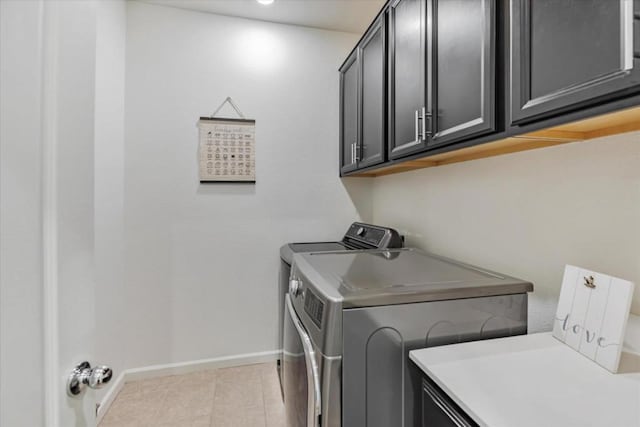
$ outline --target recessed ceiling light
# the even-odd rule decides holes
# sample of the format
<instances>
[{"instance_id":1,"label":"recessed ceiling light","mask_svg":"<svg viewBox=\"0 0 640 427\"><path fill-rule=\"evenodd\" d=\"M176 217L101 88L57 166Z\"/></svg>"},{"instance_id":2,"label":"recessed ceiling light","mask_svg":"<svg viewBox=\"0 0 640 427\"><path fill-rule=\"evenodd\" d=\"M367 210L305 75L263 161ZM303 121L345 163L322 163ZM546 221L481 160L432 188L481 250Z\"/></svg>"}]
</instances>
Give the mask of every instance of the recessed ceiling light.
<instances>
[{"instance_id":1,"label":"recessed ceiling light","mask_svg":"<svg viewBox=\"0 0 640 427\"><path fill-rule=\"evenodd\" d=\"M275 1L273 0L257 0L257 2L263 5L269 5L273 3Z\"/></svg>"}]
</instances>

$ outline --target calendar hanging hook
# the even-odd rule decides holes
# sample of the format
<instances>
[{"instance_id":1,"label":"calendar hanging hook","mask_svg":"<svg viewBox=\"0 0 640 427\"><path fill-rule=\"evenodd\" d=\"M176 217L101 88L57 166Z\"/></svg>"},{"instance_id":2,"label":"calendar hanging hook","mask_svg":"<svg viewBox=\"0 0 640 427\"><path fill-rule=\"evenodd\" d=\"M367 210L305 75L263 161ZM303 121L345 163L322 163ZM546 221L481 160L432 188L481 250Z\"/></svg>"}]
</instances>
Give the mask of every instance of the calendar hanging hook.
<instances>
[{"instance_id":1,"label":"calendar hanging hook","mask_svg":"<svg viewBox=\"0 0 640 427\"><path fill-rule=\"evenodd\" d=\"M232 99L232 98L228 96L212 114L209 118L214 118L226 103L229 103L231 106L236 112L240 118L245 119L246 117Z\"/></svg>"}]
</instances>

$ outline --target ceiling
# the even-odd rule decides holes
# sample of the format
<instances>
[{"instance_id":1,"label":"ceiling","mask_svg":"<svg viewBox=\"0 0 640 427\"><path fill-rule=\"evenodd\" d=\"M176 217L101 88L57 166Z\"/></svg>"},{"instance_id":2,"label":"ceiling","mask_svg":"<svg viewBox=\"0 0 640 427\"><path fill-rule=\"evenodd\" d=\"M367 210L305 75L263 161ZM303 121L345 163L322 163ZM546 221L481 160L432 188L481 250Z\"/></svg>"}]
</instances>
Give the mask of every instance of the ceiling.
<instances>
[{"instance_id":1,"label":"ceiling","mask_svg":"<svg viewBox=\"0 0 640 427\"><path fill-rule=\"evenodd\" d=\"M139 0L154 4L231 16L255 19L273 22L297 25L362 34L385 2L385 0L276 0L270 5L261 5L255 0Z\"/></svg>"}]
</instances>

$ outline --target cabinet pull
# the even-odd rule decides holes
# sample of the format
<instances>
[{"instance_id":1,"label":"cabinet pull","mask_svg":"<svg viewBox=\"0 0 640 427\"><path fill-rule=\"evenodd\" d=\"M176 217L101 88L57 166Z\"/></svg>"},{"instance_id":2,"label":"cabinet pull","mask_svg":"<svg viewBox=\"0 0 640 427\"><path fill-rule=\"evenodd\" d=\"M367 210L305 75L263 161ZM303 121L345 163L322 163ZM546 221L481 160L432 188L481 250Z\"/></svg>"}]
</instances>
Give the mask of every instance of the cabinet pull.
<instances>
[{"instance_id":1,"label":"cabinet pull","mask_svg":"<svg viewBox=\"0 0 640 427\"><path fill-rule=\"evenodd\" d=\"M354 162L354 144L352 144L354 143L350 144L351 154L351 159L350 164L353 164Z\"/></svg>"},{"instance_id":2,"label":"cabinet pull","mask_svg":"<svg viewBox=\"0 0 640 427\"><path fill-rule=\"evenodd\" d=\"M359 150L360 152L357 142L354 142L354 156L355 160L354 163L356 163L360 160L359 155L360 155Z\"/></svg>"},{"instance_id":3,"label":"cabinet pull","mask_svg":"<svg viewBox=\"0 0 640 427\"><path fill-rule=\"evenodd\" d=\"M426 107L422 107L422 125L423 131L422 138L426 140L428 137L432 135L432 113L426 111ZM429 120L427 123L427 119Z\"/></svg>"},{"instance_id":4,"label":"cabinet pull","mask_svg":"<svg viewBox=\"0 0 640 427\"><path fill-rule=\"evenodd\" d=\"M636 26L640 27L640 0L635 0L634 3L635 5L633 15L633 27L632 31L634 35L632 39L633 49L633 57L636 59L640 59L640 40L636 35L640 33L640 31L635 31Z\"/></svg>"},{"instance_id":5,"label":"cabinet pull","mask_svg":"<svg viewBox=\"0 0 640 427\"><path fill-rule=\"evenodd\" d=\"M418 110L415 110L415 141L418 142L419 142L421 138L419 126L419 121L420 119Z\"/></svg>"},{"instance_id":6,"label":"cabinet pull","mask_svg":"<svg viewBox=\"0 0 640 427\"><path fill-rule=\"evenodd\" d=\"M639 45L640 43L640 39L639 41L635 35L632 38L633 52L633 57L636 59L640 59L640 46L635 46L637 41ZM637 26L635 25L640 26L640 11L636 12L633 12L633 22L632 26L634 27ZM632 30L633 33L636 34L633 29ZM638 0L635 1L638 3Z\"/></svg>"},{"instance_id":7,"label":"cabinet pull","mask_svg":"<svg viewBox=\"0 0 640 427\"><path fill-rule=\"evenodd\" d=\"M633 1L626 1L622 0L621 12L623 15L623 38L622 42L623 50L623 70L629 70L633 69L633 62L637 52L634 51L634 33L635 17Z\"/></svg>"}]
</instances>

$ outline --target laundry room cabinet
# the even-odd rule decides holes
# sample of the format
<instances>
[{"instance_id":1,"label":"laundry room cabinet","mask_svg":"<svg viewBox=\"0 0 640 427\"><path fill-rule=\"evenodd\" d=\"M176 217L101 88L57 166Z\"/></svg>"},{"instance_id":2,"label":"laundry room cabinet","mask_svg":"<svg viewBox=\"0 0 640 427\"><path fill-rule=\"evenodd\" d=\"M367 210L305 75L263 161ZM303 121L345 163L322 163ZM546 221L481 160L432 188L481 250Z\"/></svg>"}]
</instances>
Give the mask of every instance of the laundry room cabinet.
<instances>
[{"instance_id":1,"label":"laundry room cabinet","mask_svg":"<svg viewBox=\"0 0 640 427\"><path fill-rule=\"evenodd\" d=\"M495 101L496 25L494 0L396 0L391 2L389 9L390 33L389 52L390 88L389 120L390 130L389 158L395 159L467 138L495 131Z\"/></svg>"},{"instance_id":2,"label":"laundry room cabinet","mask_svg":"<svg viewBox=\"0 0 640 427\"><path fill-rule=\"evenodd\" d=\"M341 169L342 173L377 164L385 161L386 132L386 90L387 86L386 77L386 16L383 12L369 28L359 44L340 69L341 83L341 150L342 154Z\"/></svg>"},{"instance_id":3,"label":"laundry room cabinet","mask_svg":"<svg viewBox=\"0 0 640 427\"><path fill-rule=\"evenodd\" d=\"M495 131L496 93L496 11L495 0L429 0L427 4L427 15L432 26L427 30L427 46L429 50L427 58L427 115L423 121L423 137L427 138L428 147L442 146L463 139L488 133Z\"/></svg>"},{"instance_id":4,"label":"laundry room cabinet","mask_svg":"<svg viewBox=\"0 0 640 427\"><path fill-rule=\"evenodd\" d=\"M426 150L426 138L423 137L421 125L427 115L426 70L426 0L392 0L388 8L389 22L389 144L388 150L389 158L396 159L414 153Z\"/></svg>"},{"instance_id":5,"label":"laundry room cabinet","mask_svg":"<svg viewBox=\"0 0 640 427\"><path fill-rule=\"evenodd\" d=\"M598 103L640 91L640 0L511 0L510 54L511 86L511 123L516 124L526 123Z\"/></svg>"},{"instance_id":6,"label":"laundry room cabinet","mask_svg":"<svg viewBox=\"0 0 640 427\"><path fill-rule=\"evenodd\" d=\"M385 158L399 159L431 148L495 131L496 9L494 0L391 0L372 25L341 69L342 147L342 173L384 162ZM347 130L352 124L347 123L354 97L359 97L359 135L355 140ZM354 66L359 69L356 91L351 88L349 75Z\"/></svg>"},{"instance_id":7,"label":"laundry room cabinet","mask_svg":"<svg viewBox=\"0 0 640 427\"><path fill-rule=\"evenodd\" d=\"M640 130L640 0L388 0L341 69L341 176L352 175L372 177L594 138Z\"/></svg>"},{"instance_id":8,"label":"laundry room cabinet","mask_svg":"<svg viewBox=\"0 0 640 427\"><path fill-rule=\"evenodd\" d=\"M347 59L340 70L340 130L341 152L341 173L347 173L357 168L357 151L356 147L359 142L358 128L359 118L358 104L359 100L359 70L358 52L356 49Z\"/></svg>"}]
</instances>

